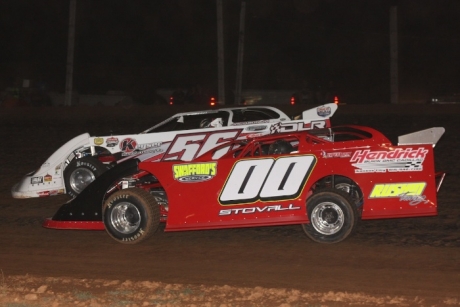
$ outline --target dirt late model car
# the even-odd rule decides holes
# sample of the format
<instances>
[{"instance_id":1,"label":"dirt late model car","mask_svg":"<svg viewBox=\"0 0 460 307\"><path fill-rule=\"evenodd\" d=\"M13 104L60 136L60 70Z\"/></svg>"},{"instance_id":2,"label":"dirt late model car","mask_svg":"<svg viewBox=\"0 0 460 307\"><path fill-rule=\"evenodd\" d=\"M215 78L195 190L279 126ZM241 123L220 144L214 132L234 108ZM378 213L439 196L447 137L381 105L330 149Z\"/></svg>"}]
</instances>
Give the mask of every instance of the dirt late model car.
<instances>
[{"instance_id":1,"label":"dirt late model car","mask_svg":"<svg viewBox=\"0 0 460 307\"><path fill-rule=\"evenodd\" d=\"M181 160L153 162L131 159L107 171L75 198L62 206L53 217L45 220L43 226L48 228L106 230L111 237L120 242L131 244L140 242L150 237L157 229L160 222L166 222L165 231L177 231L299 224L312 240L323 243L334 243L342 241L352 233L358 220L428 216L437 215L437 194L445 174L434 170L434 146L444 132L444 128L438 127L399 136L398 145L393 145L383 134L371 128L358 126L342 126L333 128L315 129L306 131L262 136L244 140L238 140L217 147L190 161ZM215 153L223 150L225 154L215 158Z\"/></svg>"},{"instance_id":2,"label":"dirt late model car","mask_svg":"<svg viewBox=\"0 0 460 307\"><path fill-rule=\"evenodd\" d=\"M12 187L11 191L13 198L23 198L42 197L67 193L72 196L76 196L91 182L109 168L126 160L136 158L142 161L147 159L151 161L174 160L180 159L185 161L194 159L212 148L236 139L244 139L251 136L278 133L286 131L298 131L314 128L330 127L330 118L337 109L337 105L331 103L307 110L292 120L283 112L273 107L264 106L227 108L177 114L138 134L99 136L90 137L88 133L81 134L63 145L46 160L39 169L26 175L16 184Z\"/></svg>"}]
</instances>

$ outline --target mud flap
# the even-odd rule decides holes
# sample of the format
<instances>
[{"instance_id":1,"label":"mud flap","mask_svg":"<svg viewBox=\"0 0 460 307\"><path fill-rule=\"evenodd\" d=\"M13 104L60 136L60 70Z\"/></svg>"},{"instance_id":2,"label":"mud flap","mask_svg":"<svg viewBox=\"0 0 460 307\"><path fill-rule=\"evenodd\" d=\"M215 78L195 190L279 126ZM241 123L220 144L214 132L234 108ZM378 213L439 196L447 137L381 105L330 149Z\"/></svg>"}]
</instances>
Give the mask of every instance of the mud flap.
<instances>
[{"instance_id":1,"label":"mud flap","mask_svg":"<svg viewBox=\"0 0 460 307\"><path fill-rule=\"evenodd\" d=\"M102 207L106 192L118 179L137 173L139 161L138 159L130 159L115 166L104 173L94 181L87 186L77 197L62 205L51 219L46 219L43 224L44 228L65 229L104 229L102 223Z\"/></svg>"}]
</instances>

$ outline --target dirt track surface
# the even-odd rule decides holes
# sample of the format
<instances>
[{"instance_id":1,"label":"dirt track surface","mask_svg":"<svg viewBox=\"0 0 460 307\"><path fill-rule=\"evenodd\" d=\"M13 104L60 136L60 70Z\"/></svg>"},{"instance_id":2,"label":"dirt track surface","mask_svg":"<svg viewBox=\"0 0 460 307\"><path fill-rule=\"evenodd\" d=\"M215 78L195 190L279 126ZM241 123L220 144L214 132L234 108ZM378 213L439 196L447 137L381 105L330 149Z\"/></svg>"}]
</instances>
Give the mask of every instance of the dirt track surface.
<instances>
[{"instance_id":1,"label":"dirt track surface","mask_svg":"<svg viewBox=\"0 0 460 307\"><path fill-rule=\"evenodd\" d=\"M460 181L460 125L458 113L447 110L435 115L418 107L417 115L400 114L396 115L340 113L332 120L336 124L356 124L369 125L379 129L395 141L397 135L437 126L444 126L447 131L435 149L436 169L449 171L439 194L439 213L438 217L370 221L360 222L355 234L344 242L333 245L321 245L308 240L299 226L165 233L160 229L151 240L139 245L127 246L115 242L103 231L61 231L41 228L42 219L53 215L60 205L68 200L67 196L20 200L11 198L10 189L24 174L35 169L62 144L80 133L88 132L92 135L125 132L140 132L160 118L143 113L132 118L125 115L131 111L117 112L104 109L87 109L91 116L72 116L70 112L53 109L24 109L24 114L0 111L0 134L4 145L0 150L2 160L0 194L0 306L286 306L460 306L460 204L458 200Z\"/></svg>"}]
</instances>

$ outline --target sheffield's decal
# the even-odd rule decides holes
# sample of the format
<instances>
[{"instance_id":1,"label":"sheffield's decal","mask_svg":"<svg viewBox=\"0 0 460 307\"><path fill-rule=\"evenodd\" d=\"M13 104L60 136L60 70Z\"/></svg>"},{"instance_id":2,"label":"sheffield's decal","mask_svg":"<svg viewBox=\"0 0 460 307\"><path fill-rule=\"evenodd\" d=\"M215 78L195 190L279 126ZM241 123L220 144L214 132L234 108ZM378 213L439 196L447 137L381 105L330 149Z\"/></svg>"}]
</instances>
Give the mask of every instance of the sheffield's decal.
<instances>
[{"instance_id":1,"label":"sheffield's decal","mask_svg":"<svg viewBox=\"0 0 460 307\"><path fill-rule=\"evenodd\" d=\"M284 157L275 160L271 158L243 160L236 162L227 180L219 197L219 200L222 205L239 204L254 202L260 199L262 201L272 201L286 199L293 199L299 196L308 177L316 163L316 157L312 155Z\"/></svg>"},{"instance_id":2,"label":"sheffield's decal","mask_svg":"<svg viewBox=\"0 0 460 307\"><path fill-rule=\"evenodd\" d=\"M52 176L48 174L43 177L44 178L44 182L51 182L52 180Z\"/></svg>"},{"instance_id":3,"label":"sheffield's decal","mask_svg":"<svg viewBox=\"0 0 460 307\"><path fill-rule=\"evenodd\" d=\"M288 205L290 206L284 207L281 205L271 205L263 207L250 207L244 208L224 209L219 211L219 216L233 215L246 214L250 214L266 212L279 211L294 210L298 210L302 209L300 207L296 207L292 204Z\"/></svg>"},{"instance_id":4,"label":"sheffield's decal","mask_svg":"<svg viewBox=\"0 0 460 307\"><path fill-rule=\"evenodd\" d=\"M392 151L381 151L359 150L355 151L350 161L354 167L356 167L355 173L393 172L400 172L423 171L423 162L429 150L422 148L413 149L409 148L404 149L398 148Z\"/></svg>"},{"instance_id":5,"label":"sheffield's decal","mask_svg":"<svg viewBox=\"0 0 460 307\"><path fill-rule=\"evenodd\" d=\"M173 175L176 180L187 183L190 183L206 181L212 179L216 175L217 171L217 162L212 162L210 163L198 163L177 165L173 165Z\"/></svg>"}]
</instances>

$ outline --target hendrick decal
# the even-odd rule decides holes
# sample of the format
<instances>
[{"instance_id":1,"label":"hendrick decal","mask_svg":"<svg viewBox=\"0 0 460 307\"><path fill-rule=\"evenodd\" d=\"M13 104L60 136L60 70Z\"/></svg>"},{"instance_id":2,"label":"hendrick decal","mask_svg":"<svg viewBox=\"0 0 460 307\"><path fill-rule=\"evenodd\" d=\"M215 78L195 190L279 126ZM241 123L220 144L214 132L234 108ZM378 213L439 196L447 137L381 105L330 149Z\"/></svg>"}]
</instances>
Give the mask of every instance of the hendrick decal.
<instances>
[{"instance_id":1,"label":"hendrick decal","mask_svg":"<svg viewBox=\"0 0 460 307\"><path fill-rule=\"evenodd\" d=\"M425 148L418 148L414 149L410 148L402 149L398 148L392 151L382 151L360 150L355 151L350 161L355 168L356 166L355 173L367 173L390 172L402 172L423 171L423 162L428 152Z\"/></svg>"}]
</instances>

